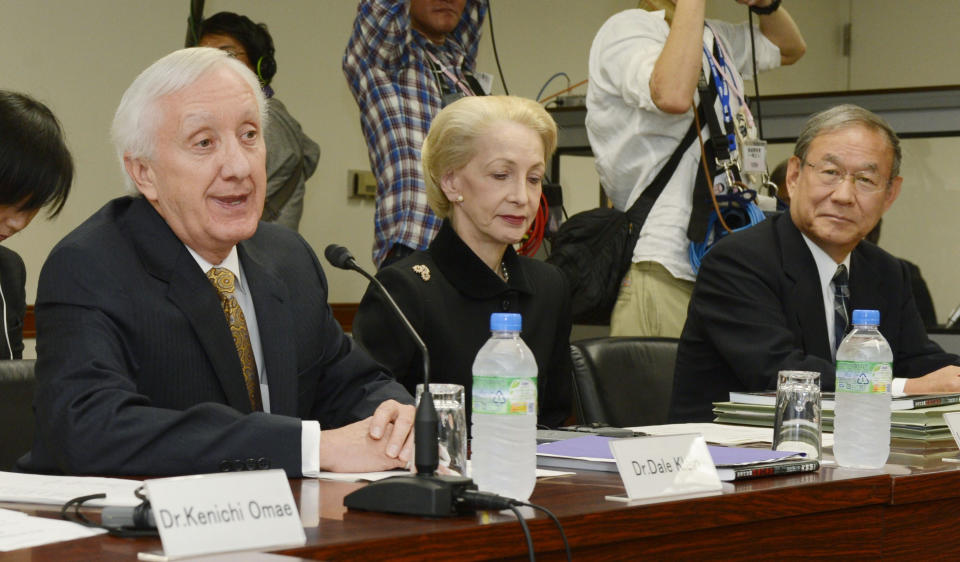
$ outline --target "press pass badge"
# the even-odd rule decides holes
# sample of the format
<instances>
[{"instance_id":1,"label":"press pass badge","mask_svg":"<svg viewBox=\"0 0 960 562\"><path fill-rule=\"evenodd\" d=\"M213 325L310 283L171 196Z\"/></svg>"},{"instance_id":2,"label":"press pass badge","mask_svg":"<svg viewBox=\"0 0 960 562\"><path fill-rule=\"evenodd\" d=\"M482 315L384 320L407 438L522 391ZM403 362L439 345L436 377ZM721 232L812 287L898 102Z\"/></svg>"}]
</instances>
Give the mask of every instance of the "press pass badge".
<instances>
[{"instance_id":1,"label":"press pass badge","mask_svg":"<svg viewBox=\"0 0 960 562\"><path fill-rule=\"evenodd\" d=\"M762 173L766 171L766 141L751 139L743 142L742 147L742 159L743 171L749 173Z\"/></svg>"}]
</instances>

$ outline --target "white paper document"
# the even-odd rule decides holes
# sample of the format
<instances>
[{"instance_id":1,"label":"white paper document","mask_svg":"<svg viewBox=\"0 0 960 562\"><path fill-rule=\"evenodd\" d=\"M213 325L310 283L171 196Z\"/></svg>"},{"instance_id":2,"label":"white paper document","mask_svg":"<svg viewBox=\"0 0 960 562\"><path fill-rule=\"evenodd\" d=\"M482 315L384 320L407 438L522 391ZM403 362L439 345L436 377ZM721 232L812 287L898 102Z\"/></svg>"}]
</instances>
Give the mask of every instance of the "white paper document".
<instances>
[{"instance_id":1,"label":"white paper document","mask_svg":"<svg viewBox=\"0 0 960 562\"><path fill-rule=\"evenodd\" d=\"M18 503L27 503L61 505L72 499L83 496L102 493L107 495L105 499L87 501L84 506L138 506L142 501L134 495L134 491L142 485L142 481L97 477L52 476L6 472L0 472L0 501Z\"/></svg>"},{"instance_id":2,"label":"white paper document","mask_svg":"<svg viewBox=\"0 0 960 562\"><path fill-rule=\"evenodd\" d=\"M711 423L685 423L650 426L634 427L630 429L657 436L697 433L701 434L708 443L727 446L736 446L759 442L771 443L773 435L772 428L730 425Z\"/></svg>"},{"instance_id":3,"label":"white paper document","mask_svg":"<svg viewBox=\"0 0 960 562\"><path fill-rule=\"evenodd\" d=\"M710 423L682 423L651 426L632 427L628 429L656 436L696 433L703 435L707 443L725 446L740 446L755 443L772 443L773 435L773 428L751 426ZM833 433L822 433L822 447L832 447L833 441Z\"/></svg>"},{"instance_id":4,"label":"white paper document","mask_svg":"<svg viewBox=\"0 0 960 562\"><path fill-rule=\"evenodd\" d=\"M93 528L62 520L30 516L20 512L0 509L0 552L4 552L58 542L84 538L104 533L105 530Z\"/></svg>"},{"instance_id":5,"label":"white paper document","mask_svg":"<svg viewBox=\"0 0 960 562\"><path fill-rule=\"evenodd\" d=\"M357 482L364 481L371 482L381 480L385 478L410 474L408 471L401 471L396 470L392 471L384 471L360 473L341 473L320 471L317 476L318 479L346 482Z\"/></svg>"}]
</instances>

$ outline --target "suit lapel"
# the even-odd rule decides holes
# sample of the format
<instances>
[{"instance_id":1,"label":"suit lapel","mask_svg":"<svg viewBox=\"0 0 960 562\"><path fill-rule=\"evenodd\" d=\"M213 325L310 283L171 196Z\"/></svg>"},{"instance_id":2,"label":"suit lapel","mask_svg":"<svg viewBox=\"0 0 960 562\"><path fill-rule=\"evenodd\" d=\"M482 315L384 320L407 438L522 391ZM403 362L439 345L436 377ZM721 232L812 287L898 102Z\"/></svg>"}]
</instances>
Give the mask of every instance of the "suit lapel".
<instances>
[{"instance_id":1,"label":"suit lapel","mask_svg":"<svg viewBox=\"0 0 960 562\"><path fill-rule=\"evenodd\" d=\"M830 360L832 355L829 345L822 294L817 267L809 249L788 214L784 214L777 220L777 228L782 250L781 255L782 267L789 285L785 291L788 305L787 310L792 311L793 317L787 320L796 322L796 333L801 339L806 353ZM821 381L825 386L827 381Z\"/></svg>"},{"instance_id":2,"label":"suit lapel","mask_svg":"<svg viewBox=\"0 0 960 562\"><path fill-rule=\"evenodd\" d=\"M251 412L250 400L244 382L242 366L228 325L215 290L205 276L191 255L185 249L169 279L168 297L187 317L210 361L225 393L228 405L244 413Z\"/></svg>"},{"instance_id":3,"label":"suit lapel","mask_svg":"<svg viewBox=\"0 0 960 562\"><path fill-rule=\"evenodd\" d=\"M849 282L850 288L850 315L854 309L865 309L886 310L886 300L882 286L883 279L876 268L860 252L861 245L857 245L851 255L850 278Z\"/></svg>"},{"instance_id":4,"label":"suit lapel","mask_svg":"<svg viewBox=\"0 0 960 562\"><path fill-rule=\"evenodd\" d=\"M187 318L207 356L226 396L227 404L240 412L249 413L251 408L243 379L241 363L216 292L184 245L173 233L163 219L146 200L140 198L131 202L131 211L128 215L136 228L125 229L132 238L146 270L152 275L168 284L167 297Z\"/></svg>"},{"instance_id":5,"label":"suit lapel","mask_svg":"<svg viewBox=\"0 0 960 562\"><path fill-rule=\"evenodd\" d=\"M297 389L296 342L291 336L291 328L294 324L293 313L287 305L289 299L285 285L274 275L248 250L249 242L241 242L238 246L238 254L250 289L256 312L265 370L270 392L270 408L272 413L295 416L297 407Z\"/></svg>"}]
</instances>

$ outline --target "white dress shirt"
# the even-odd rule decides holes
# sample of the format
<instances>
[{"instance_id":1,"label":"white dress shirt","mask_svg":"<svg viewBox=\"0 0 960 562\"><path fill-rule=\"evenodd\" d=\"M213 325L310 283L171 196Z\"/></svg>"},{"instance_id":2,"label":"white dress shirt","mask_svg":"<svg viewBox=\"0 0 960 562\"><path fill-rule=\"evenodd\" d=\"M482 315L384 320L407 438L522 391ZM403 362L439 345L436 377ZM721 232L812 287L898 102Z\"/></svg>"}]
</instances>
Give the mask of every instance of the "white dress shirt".
<instances>
[{"instance_id":1,"label":"white dress shirt","mask_svg":"<svg viewBox=\"0 0 960 562\"><path fill-rule=\"evenodd\" d=\"M228 256L219 264L211 264L187 245L188 250L205 274L214 267L221 267L229 270L235 276L235 288L234 295L244 315L257 367L264 412L270 413L269 389L267 375L263 359L262 348L256 316L256 312L243 270L240 264L236 247L234 246ZM319 473L319 446L321 430L318 420L301 420L302 428L301 436L302 474L307 477L316 477Z\"/></svg>"},{"instance_id":2,"label":"white dress shirt","mask_svg":"<svg viewBox=\"0 0 960 562\"><path fill-rule=\"evenodd\" d=\"M663 16L663 11L651 12L635 9L621 12L608 19L597 34L590 49L586 127L601 182L616 209L625 210L637 199L665 164L684 136L693 118L692 110L678 115L664 113L653 102L649 85L654 66L666 42L670 29ZM653 261L661 264L676 278L694 281L695 277L689 258L687 229L692 207L692 195L700 163L701 149L696 139L685 153L647 218L634 250L633 262ZM715 29L732 58L726 62L734 68L734 73L752 74L750 39L748 24L736 25L709 19L703 33L703 45L712 50ZM780 50L761 33L755 30L757 65L761 71L780 65ZM740 107L737 96L730 94L731 111L736 114ZM713 82L708 61L702 56L703 73ZM719 118L723 114L719 96L714 108ZM736 76L739 87L742 92L742 81Z\"/></svg>"}]
</instances>

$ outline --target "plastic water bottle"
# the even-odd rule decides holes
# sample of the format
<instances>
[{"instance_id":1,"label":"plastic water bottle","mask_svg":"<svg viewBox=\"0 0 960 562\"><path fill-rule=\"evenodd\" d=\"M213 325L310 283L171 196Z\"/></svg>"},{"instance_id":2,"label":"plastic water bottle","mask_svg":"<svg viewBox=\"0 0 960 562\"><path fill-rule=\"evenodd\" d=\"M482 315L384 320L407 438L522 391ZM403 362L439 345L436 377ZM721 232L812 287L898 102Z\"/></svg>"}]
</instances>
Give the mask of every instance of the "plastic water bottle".
<instances>
[{"instance_id":1,"label":"plastic water bottle","mask_svg":"<svg viewBox=\"0 0 960 562\"><path fill-rule=\"evenodd\" d=\"M537 367L533 354L520 337L522 319L520 314L493 313L490 320L491 337L479 351L473 364L472 403L472 415L471 476L480 490L524 501L529 498L535 485L536 473Z\"/></svg>"},{"instance_id":2,"label":"plastic water bottle","mask_svg":"<svg viewBox=\"0 0 960 562\"><path fill-rule=\"evenodd\" d=\"M852 315L853 329L842 341L837 351L834 433L834 456L839 466L861 468L880 468L886 463L890 448L891 396L893 355L890 346L878 329L879 321L879 310L854 310Z\"/></svg>"}]
</instances>

